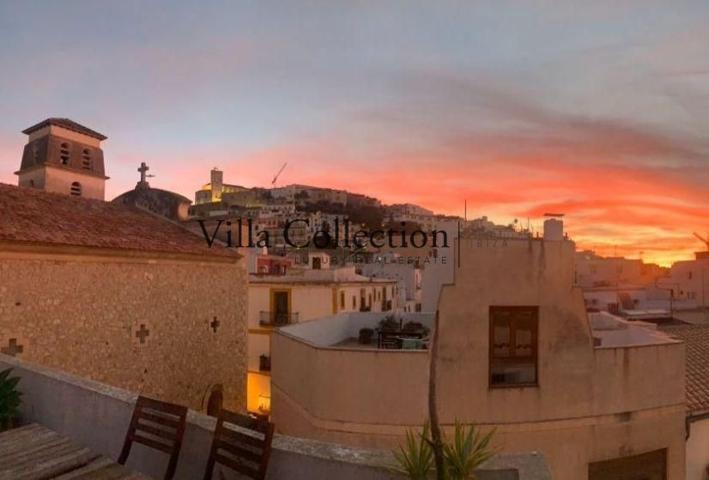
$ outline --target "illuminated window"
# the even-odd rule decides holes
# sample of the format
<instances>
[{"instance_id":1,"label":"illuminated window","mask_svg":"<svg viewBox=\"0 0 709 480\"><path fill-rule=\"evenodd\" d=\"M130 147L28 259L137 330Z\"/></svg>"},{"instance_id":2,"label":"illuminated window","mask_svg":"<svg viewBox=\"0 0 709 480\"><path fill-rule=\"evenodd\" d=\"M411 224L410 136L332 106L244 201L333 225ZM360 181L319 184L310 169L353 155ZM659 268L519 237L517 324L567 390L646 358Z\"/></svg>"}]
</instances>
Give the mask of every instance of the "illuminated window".
<instances>
[{"instance_id":1,"label":"illuminated window","mask_svg":"<svg viewBox=\"0 0 709 480\"><path fill-rule=\"evenodd\" d=\"M490 357L490 387L537 385L538 357L538 307L490 307L490 343L489 347Z\"/></svg>"},{"instance_id":2,"label":"illuminated window","mask_svg":"<svg viewBox=\"0 0 709 480\"><path fill-rule=\"evenodd\" d=\"M70 194L73 196L81 196L82 191L81 184L78 182L73 182L71 185L70 190Z\"/></svg>"}]
</instances>

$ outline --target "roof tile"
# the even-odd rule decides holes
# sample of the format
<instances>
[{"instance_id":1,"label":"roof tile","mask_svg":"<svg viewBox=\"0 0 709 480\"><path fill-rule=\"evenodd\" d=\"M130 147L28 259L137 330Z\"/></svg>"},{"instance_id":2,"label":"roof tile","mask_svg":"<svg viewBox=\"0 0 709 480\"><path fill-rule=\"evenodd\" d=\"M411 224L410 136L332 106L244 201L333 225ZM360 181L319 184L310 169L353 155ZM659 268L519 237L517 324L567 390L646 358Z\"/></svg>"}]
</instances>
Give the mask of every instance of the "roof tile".
<instances>
[{"instance_id":1,"label":"roof tile","mask_svg":"<svg viewBox=\"0 0 709 480\"><path fill-rule=\"evenodd\" d=\"M662 330L686 343L686 389L687 403L690 413L696 413L709 411L709 325L675 325L671 326L661 326Z\"/></svg>"},{"instance_id":2,"label":"roof tile","mask_svg":"<svg viewBox=\"0 0 709 480\"><path fill-rule=\"evenodd\" d=\"M55 245L79 246L139 251L240 257L234 250L215 245L210 249L205 240L177 224L137 208L113 203L46 192L30 188L17 187L0 183L0 241Z\"/></svg>"}]
</instances>

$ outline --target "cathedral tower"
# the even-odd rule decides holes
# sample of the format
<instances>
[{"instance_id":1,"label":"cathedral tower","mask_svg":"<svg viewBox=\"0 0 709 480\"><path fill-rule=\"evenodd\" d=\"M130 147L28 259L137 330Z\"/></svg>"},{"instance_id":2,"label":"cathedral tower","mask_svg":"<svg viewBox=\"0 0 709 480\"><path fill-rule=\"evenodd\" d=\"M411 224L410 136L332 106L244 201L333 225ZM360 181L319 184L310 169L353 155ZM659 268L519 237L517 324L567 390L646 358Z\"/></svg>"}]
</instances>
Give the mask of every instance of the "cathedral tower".
<instances>
[{"instance_id":1,"label":"cathedral tower","mask_svg":"<svg viewBox=\"0 0 709 480\"><path fill-rule=\"evenodd\" d=\"M108 178L105 174L103 154L99 143L108 137L66 118L50 118L22 131L30 137L24 149L20 170L14 173L18 176L18 186L23 187L32 187L51 192L104 200L105 182Z\"/></svg>"}]
</instances>

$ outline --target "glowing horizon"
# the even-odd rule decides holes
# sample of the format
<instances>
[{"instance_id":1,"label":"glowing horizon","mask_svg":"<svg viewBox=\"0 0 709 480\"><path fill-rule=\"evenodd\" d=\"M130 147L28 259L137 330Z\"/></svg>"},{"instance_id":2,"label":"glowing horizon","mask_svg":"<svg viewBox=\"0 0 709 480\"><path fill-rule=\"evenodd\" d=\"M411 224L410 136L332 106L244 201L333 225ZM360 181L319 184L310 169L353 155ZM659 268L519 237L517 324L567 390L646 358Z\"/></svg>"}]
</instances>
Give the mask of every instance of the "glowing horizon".
<instances>
[{"instance_id":1,"label":"glowing horizon","mask_svg":"<svg viewBox=\"0 0 709 480\"><path fill-rule=\"evenodd\" d=\"M290 163L278 183L300 183L344 189L377 197L385 203L415 203L440 213L461 215L467 199L469 219L485 215L497 223L539 221L546 211L560 211L577 248L664 264L690 259L706 247L692 235L709 231L709 31L709 4L691 1L676 5L641 2L521 2L512 10L490 3L424 2L357 3L344 6L317 0L289 6L281 3L215 1L205 5L171 2L97 4L80 0L66 4L0 3L0 64L5 75L0 76L0 181L13 184L26 138L19 131L51 116L69 117L110 137L104 143L108 200L135 186L139 162L149 163L155 187L173 190L190 198L208 180L211 167L221 167L226 182L266 188L283 162Z\"/></svg>"}]
</instances>

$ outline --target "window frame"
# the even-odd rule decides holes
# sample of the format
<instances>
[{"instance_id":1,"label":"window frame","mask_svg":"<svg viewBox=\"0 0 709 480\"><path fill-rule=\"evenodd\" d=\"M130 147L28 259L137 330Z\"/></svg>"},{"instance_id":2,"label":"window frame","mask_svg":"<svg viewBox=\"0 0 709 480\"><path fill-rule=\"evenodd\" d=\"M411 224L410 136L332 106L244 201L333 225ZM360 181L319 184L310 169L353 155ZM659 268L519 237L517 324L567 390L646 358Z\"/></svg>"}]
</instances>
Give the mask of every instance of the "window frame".
<instances>
[{"instance_id":1,"label":"window frame","mask_svg":"<svg viewBox=\"0 0 709 480\"><path fill-rule=\"evenodd\" d=\"M540 325L539 318L539 306L528 305L524 306L515 306L495 305L489 307L488 317L489 316L488 326L489 328L488 351L488 389L522 388L539 387L539 329ZM534 364L534 382L510 383L493 383L493 365L495 361L504 363L505 360L494 355L493 347L494 343L494 326L495 318L494 314L496 311L519 312L532 312L534 325L535 327L532 331L532 354L529 358ZM513 345L515 336L513 335L516 329L510 324L510 345ZM510 356L509 358L519 361L522 357L514 357Z\"/></svg>"}]
</instances>

